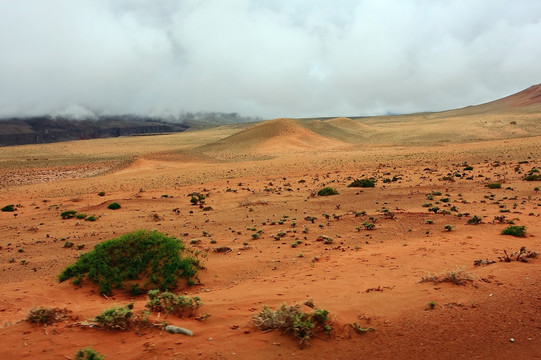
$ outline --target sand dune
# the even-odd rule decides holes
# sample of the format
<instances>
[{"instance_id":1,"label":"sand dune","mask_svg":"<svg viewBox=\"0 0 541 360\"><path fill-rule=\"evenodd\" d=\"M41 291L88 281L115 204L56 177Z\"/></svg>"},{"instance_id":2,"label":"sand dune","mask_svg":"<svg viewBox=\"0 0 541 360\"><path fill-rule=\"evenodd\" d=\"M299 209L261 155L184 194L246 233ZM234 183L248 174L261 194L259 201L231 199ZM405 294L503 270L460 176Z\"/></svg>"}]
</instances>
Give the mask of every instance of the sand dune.
<instances>
[{"instance_id":1,"label":"sand dune","mask_svg":"<svg viewBox=\"0 0 541 360\"><path fill-rule=\"evenodd\" d=\"M199 150L205 153L242 153L265 154L269 155L288 152L294 150L310 150L326 149L343 145L340 141L323 136L307 128L305 124L298 120L281 118L257 124L247 129L241 131L217 142L203 146Z\"/></svg>"}]
</instances>

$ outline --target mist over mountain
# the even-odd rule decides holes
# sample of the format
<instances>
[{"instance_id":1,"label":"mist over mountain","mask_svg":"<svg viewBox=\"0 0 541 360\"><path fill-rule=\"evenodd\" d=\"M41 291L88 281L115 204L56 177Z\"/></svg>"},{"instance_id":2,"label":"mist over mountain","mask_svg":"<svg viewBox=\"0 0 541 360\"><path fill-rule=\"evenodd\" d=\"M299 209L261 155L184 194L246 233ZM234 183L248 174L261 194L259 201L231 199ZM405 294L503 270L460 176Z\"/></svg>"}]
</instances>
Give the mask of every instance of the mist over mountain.
<instances>
[{"instance_id":1,"label":"mist over mountain","mask_svg":"<svg viewBox=\"0 0 541 360\"><path fill-rule=\"evenodd\" d=\"M0 119L0 146L46 143L75 140L137 135L144 135L177 132L181 132L193 127L213 126L257 121L262 119L250 117L244 117L236 113L203 112L199 113L165 114L158 115L154 114L145 116L137 115L107 115L97 114L83 107L77 106L72 106L49 115L26 117L9 117Z\"/></svg>"}]
</instances>

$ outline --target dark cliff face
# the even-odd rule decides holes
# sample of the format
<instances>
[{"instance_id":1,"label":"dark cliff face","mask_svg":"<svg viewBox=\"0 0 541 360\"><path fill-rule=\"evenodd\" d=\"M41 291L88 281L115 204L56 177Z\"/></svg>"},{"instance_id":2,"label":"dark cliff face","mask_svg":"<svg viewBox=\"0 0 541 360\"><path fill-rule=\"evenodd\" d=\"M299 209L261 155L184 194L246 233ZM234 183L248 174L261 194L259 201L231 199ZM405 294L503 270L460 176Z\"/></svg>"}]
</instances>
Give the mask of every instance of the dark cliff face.
<instances>
[{"instance_id":1,"label":"dark cliff face","mask_svg":"<svg viewBox=\"0 0 541 360\"><path fill-rule=\"evenodd\" d=\"M128 116L104 116L94 120L74 120L59 118L54 118L45 117L19 118L13 118L0 120L0 146L46 143L84 139L103 138L157 133L178 132L184 131L190 126L182 123L177 124L167 123L155 118Z\"/></svg>"}]
</instances>

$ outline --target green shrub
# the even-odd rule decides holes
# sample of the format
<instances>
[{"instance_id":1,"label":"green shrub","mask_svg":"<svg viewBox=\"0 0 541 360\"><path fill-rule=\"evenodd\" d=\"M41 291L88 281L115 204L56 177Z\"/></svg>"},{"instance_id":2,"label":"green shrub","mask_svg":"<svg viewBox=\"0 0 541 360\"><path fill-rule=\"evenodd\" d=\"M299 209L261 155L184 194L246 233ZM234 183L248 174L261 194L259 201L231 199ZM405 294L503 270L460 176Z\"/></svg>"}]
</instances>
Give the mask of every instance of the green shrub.
<instances>
[{"instance_id":1,"label":"green shrub","mask_svg":"<svg viewBox=\"0 0 541 360\"><path fill-rule=\"evenodd\" d=\"M77 212L73 210L69 210L61 213L62 220L63 219L69 219L75 217Z\"/></svg>"},{"instance_id":2,"label":"green shrub","mask_svg":"<svg viewBox=\"0 0 541 360\"><path fill-rule=\"evenodd\" d=\"M476 225L480 223L481 223L482 219L483 218L477 217L479 216L475 215L466 222L469 224L471 224Z\"/></svg>"},{"instance_id":3,"label":"green shrub","mask_svg":"<svg viewBox=\"0 0 541 360\"><path fill-rule=\"evenodd\" d=\"M375 224L373 223L369 223L371 222L364 221L362 224L366 230L373 230L375 228Z\"/></svg>"},{"instance_id":4,"label":"green shrub","mask_svg":"<svg viewBox=\"0 0 541 360\"><path fill-rule=\"evenodd\" d=\"M105 359L105 355L103 355L94 350L90 347L88 347L84 349L79 349L76 353L74 359L77 360L103 360Z\"/></svg>"},{"instance_id":5,"label":"green shrub","mask_svg":"<svg viewBox=\"0 0 541 360\"><path fill-rule=\"evenodd\" d=\"M106 207L111 210L116 210L121 208L121 205L119 203L115 202L111 203Z\"/></svg>"},{"instance_id":6,"label":"green shrub","mask_svg":"<svg viewBox=\"0 0 541 360\"><path fill-rule=\"evenodd\" d=\"M500 189L501 187L501 183L490 183L486 185L487 188L492 189Z\"/></svg>"},{"instance_id":7,"label":"green shrub","mask_svg":"<svg viewBox=\"0 0 541 360\"><path fill-rule=\"evenodd\" d=\"M96 316L92 321L98 324L102 328L118 330L126 330L130 327L132 314L133 302L125 306L113 307L103 311L102 314Z\"/></svg>"},{"instance_id":8,"label":"green shrub","mask_svg":"<svg viewBox=\"0 0 541 360\"><path fill-rule=\"evenodd\" d=\"M87 221L93 222L97 220L96 216L92 215L88 217L84 220Z\"/></svg>"},{"instance_id":9,"label":"green shrub","mask_svg":"<svg viewBox=\"0 0 541 360\"><path fill-rule=\"evenodd\" d=\"M323 196L336 195L338 194L338 191L330 187L325 187L317 192L318 197L319 196Z\"/></svg>"},{"instance_id":10,"label":"green shrub","mask_svg":"<svg viewBox=\"0 0 541 360\"><path fill-rule=\"evenodd\" d=\"M189 252L179 240L154 231L139 230L98 244L91 252L84 254L73 264L65 268L58 277L61 282L71 278L80 281L84 276L93 282L99 285L100 293L105 294L110 294L113 287L118 288L125 288L133 283L139 283L141 278L145 278L144 290L159 288L163 290L176 288L178 278L186 278L189 285L193 282L192 278L196 275L199 264L198 260L190 254L184 257L182 252Z\"/></svg>"},{"instance_id":11,"label":"green shrub","mask_svg":"<svg viewBox=\"0 0 541 360\"><path fill-rule=\"evenodd\" d=\"M253 316L253 320L257 328L263 331L274 330L278 330L291 334L300 340L300 346L309 344L310 339L315 336L318 332L324 332L329 335L332 330L327 310L319 309L314 309L312 313L304 313L299 305L290 306L283 303L279 310L272 310L266 306L258 313Z\"/></svg>"},{"instance_id":12,"label":"green shrub","mask_svg":"<svg viewBox=\"0 0 541 360\"><path fill-rule=\"evenodd\" d=\"M539 174L529 174L524 177L525 182L526 181L541 181L541 175Z\"/></svg>"},{"instance_id":13,"label":"green shrub","mask_svg":"<svg viewBox=\"0 0 541 360\"><path fill-rule=\"evenodd\" d=\"M201 205L205 203L205 195L197 192L195 192L190 194L187 196L191 196L190 201L193 205L201 204Z\"/></svg>"},{"instance_id":14,"label":"green shrub","mask_svg":"<svg viewBox=\"0 0 541 360\"><path fill-rule=\"evenodd\" d=\"M517 237L525 237L526 235L526 227L524 226L510 225L508 227L503 230L502 229L502 234L505 235L511 235Z\"/></svg>"},{"instance_id":15,"label":"green shrub","mask_svg":"<svg viewBox=\"0 0 541 360\"><path fill-rule=\"evenodd\" d=\"M87 214L82 213L78 213L77 215L76 213L76 218L79 219L85 219L87 216Z\"/></svg>"},{"instance_id":16,"label":"green shrub","mask_svg":"<svg viewBox=\"0 0 541 360\"><path fill-rule=\"evenodd\" d=\"M148 296L149 300L145 306L151 311L158 312L172 313L180 317L185 315L189 316L193 316L195 312L202 304L200 297L194 297L178 295L167 291L161 293L158 289L148 291Z\"/></svg>"},{"instance_id":17,"label":"green shrub","mask_svg":"<svg viewBox=\"0 0 541 360\"><path fill-rule=\"evenodd\" d=\"M363 187L361 188L375 187L376 180L365 178L363 179L357 179L348 185L348 187Z\"/></svg>"},{"instance_id":18,"label":"green shrub","mask_svg":"<svg viewBox=\"0 0 541 360\"><path fill-rule=\"evenodd\" d=\"M4 212L14 212L15 210L15 206L10 204L11 205L7 205L1 208L1 211Z\"/></svg>"}]
</instances>

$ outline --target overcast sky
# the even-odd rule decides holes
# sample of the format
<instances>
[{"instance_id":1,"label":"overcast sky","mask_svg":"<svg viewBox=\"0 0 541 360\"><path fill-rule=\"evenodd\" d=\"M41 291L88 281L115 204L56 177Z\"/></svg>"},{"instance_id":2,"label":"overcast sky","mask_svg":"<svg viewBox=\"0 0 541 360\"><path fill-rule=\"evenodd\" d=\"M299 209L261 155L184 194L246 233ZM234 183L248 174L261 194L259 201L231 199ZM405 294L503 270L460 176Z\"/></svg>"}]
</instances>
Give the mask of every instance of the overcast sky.
<instances>
[{"instance_id":1,"label":"overcast sky","mask_svg":"<svg viewBox=\"0 0 541 360\"><path fill-rule=\"evenodd\" d=\"M246 116L276 117L344 116L443 110L494 100L541 82L541 0L239 0L0 0L0 116L93 111L111 114L168 114L203 111L236 112Z\"/></svg>"}]
</instances>

